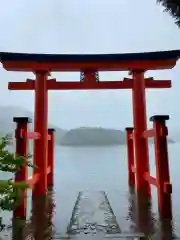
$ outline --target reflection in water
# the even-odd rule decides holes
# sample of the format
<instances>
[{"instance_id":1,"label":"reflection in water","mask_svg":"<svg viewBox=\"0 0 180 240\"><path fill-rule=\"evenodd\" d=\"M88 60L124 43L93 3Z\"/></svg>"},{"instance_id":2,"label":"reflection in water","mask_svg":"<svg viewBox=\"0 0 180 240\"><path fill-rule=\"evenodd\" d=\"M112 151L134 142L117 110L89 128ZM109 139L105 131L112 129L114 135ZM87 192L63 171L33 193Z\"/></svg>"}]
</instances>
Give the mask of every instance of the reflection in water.
<instances>
[{"instance_id":1,"label":"reflection in water","mask_svg":"<svg viewBox=\"0 0 180 240\"><path fill-rule=\"evenodd\" d=\"M130 231L134 232L132 233L137 232L136 226L135 222L136 224L136 216L135 211L136 207L135 204L136 206L135 199L135 191L134 186L130 186L129 189L128 202L129 200L128 213L127 220L130 220L131 224L130 227Z\"/></svg>"},{"instance_id":2,"label":"reflection in water","mask_svg":"<svg viewBox=\"0 0 180 240\"><path fill-rule=\"evenodd\" d=\"M52 192L49 192L47 196L46 196L39 197L32 199L32 215L29 223L19 219L13 220L13 234L12 239L23 240L27 239L44 240L48 240L53 238L53 225L52 221L54 204L53 201L53 196Z\"/></svg>"},{"instance_id":3,"label":"reflection in water","mask_svg":"<svg viewBox=\"0 0 180 240\"><path fill-rule=\"evenodd\" d=\"M165 219L163 220L164 219L160 220L160 227L159 225L160 229L160 238L158 239L166 240L173 239L177 239L174 232L173 224L172 220Z\"/></svg>"},{"instance_id":4,"label":"reflection in water","mask_svg":"<svg viewBox=\"0 0 180 240\"><path fill-rule=\"evenodd\" d=\"M27 222L23 219L13 219L12 222L12 239L15 240L15 239L18 240L23 240L24 238L24 231L26 223Z\"/></svg>"},{"instance_id":5,"label":"reflection in water","mask_svg":"<svg viewBox=\"0 0 180 240\"><path fill-rule=\"evenodd\" d=\"M137 193L136 200L136 218L137 222L136 223L138 230L144 233L146 237L152 236L155 232L155 225L156 219L155 221L155 216L152 212L152 207L151 198L149 197L142 196L138 194Z\"/></svg>"},{"instance_id":6,"label":"reflection in water","mask_svg":"<svg viewBox=\"0 0 180 240\"><path fill-rule=\"evenodd\" d=\"M35 199L33 199L32 204L32 219L34 234L33 234L35 239L38 240L52 239L52 229L53 225L52 222L53 206L52 193L45 197L39 197Z\"/></svg>"},{"instance_id":7,"label":"reflection in water","mask_svg":"<svg viewBox=\"0 0 180 240\"><path fill-rule=\"evenodd\" d=\"M137 196L133 187L129 187L129 206L128 217L132 222L131 229L133 232L137 232L144 233L147 239L168 240L174 239L176 238L174 232L172 221L168 219L159 219L157 222L155 214L152 211L151 198L138 195Z\"/></svg>"}]
</instances>

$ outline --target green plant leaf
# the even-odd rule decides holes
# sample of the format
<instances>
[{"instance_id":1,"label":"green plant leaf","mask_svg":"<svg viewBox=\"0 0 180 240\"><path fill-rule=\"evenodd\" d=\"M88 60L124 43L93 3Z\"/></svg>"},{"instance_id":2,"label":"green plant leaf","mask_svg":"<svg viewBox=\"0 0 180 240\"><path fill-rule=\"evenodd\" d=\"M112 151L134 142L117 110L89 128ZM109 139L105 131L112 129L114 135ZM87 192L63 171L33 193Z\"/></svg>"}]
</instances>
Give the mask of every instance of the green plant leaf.
<instances>
[{"instance_id":1,"label":"green plant leaf","mask_svg":"<svg viewBox=\"0 0 180 240\"><path fill-rule=\"evenodd\" d=\"M20 156L16 154L12 153L7 150L7 146L11 144L12 144L12 136L10 135L5 135L4 137L0 138L0 171L10 172L15 174L16 173L24 166L33 167L31 168L37 167L32 164L28 159L32 157L33 156L29 154L26 156ZM21 198L24 190L29 187L28 183L24 182L14 182L13 178L8 180L0 180L0 209L3 210L8 210L10 211L18 207L21 202Z\"/></svg>"}]
</instances>

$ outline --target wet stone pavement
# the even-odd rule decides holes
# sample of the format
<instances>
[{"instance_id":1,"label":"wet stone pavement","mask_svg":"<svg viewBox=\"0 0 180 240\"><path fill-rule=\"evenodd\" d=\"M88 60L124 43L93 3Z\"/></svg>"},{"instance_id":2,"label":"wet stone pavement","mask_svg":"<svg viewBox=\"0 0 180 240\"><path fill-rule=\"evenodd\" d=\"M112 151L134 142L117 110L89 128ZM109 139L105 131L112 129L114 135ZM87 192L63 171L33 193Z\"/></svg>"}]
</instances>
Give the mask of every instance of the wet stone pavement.
<instances>
[{"instance_id":1,"label":"wet stone pavement","mask_svg":"<svg viewBox=\"0 0 180 240\"><path fill-rule=\"evenodd\" d=\"M79 194L73 210L72 216L70 221L70 225L68 226L67 233L72 234L78 234L82 232L85 234L108 233L116 234L121 232L120 228L116 220L116 218L111 207L105 192L80 192Z\"/></svg>"},{"instance_id":2,"label":"wet stone pavement","mask_svg":"<svg viewBox=\"0 0 180 240\"><path fill-rule=\"evenodd\" d=\"M72 216L68 227L67 228L67 234L63 236L56 236L55 240L56 239L114 239L143 239L143 235L141 238L126 234L122 233L119 225L117 221L106 194L104 191L94 192L79 192L72 214Z\"/></svg>"}]
</instances>

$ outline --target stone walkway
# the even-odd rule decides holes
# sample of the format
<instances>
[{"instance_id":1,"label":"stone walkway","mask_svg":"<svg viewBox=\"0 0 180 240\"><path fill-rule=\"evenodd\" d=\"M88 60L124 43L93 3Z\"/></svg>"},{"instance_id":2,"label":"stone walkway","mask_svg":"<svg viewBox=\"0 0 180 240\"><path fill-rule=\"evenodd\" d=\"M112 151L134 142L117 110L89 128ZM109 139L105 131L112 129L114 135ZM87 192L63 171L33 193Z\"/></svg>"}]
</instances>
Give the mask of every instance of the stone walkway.
<instances>
[{"instance_id":1,"label":"stone walkway","mask_svg":"<svg viewBox=\"0 0 180 240\"><path fill-rule=\"evenodd\" d=\"M67 232L69 234L78 234L80 233L89 234L93 235L98 233L109 234L113 234L120 233L121 231L107 197L104 191L100 192L80 192L74 207L71 219L70 224L68 227Z\"/></svg>"}]
</instances>

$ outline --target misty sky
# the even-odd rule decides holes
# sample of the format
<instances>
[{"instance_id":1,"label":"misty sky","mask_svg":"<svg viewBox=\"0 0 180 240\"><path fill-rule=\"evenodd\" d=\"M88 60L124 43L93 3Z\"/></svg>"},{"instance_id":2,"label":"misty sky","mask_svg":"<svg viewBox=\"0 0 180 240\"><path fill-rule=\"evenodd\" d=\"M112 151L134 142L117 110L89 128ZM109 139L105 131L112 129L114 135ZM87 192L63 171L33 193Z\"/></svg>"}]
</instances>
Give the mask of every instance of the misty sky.
<instances>
[{"instance_id":1,"label":"misty sky","mask_svg":"<svg viewBox=\"0 0 180 240\"><path fill-rule=\"evenodd\" d=\"M1 30L0 47L0 51L16 52L59 53L117 53L149 51L176 49L180 48L180 31L169 14L163 12L162 8L156 4L156 0L55 0L33 0L29 1L19 0L14 1L10 0L1 0L0 28ZM53 91L49 92L49 121L63 128L72 128L80 126L98 126L122 129L127 126L132 126L132 103L130 90L107 90L105 91ZM155 77L157 79L172 79L173 86L172 89L163 90L151 90L147 91L147 111L148 117L155 114L168 114L172 116L169 125L172 129L179 128L180 114L180 108L177 103L180 99L180 65L179 61L177 65L173 70L165 71L148 72L147 75ZM10 72L6 72L1 66L0 71L0 87L1 91L0 98L1 105L15 105L33 111L34 107L34 93L29 91L19 92L8 91L7 87L8 81L24 81L28 77L33 77L33 74ZM79 80L79 73L53 73L52 76L57 78L57 80ZM118 80L127 75L126 72L106 73L100 74L100 79L109 80Z\"/></svg>"}]
</instances>

